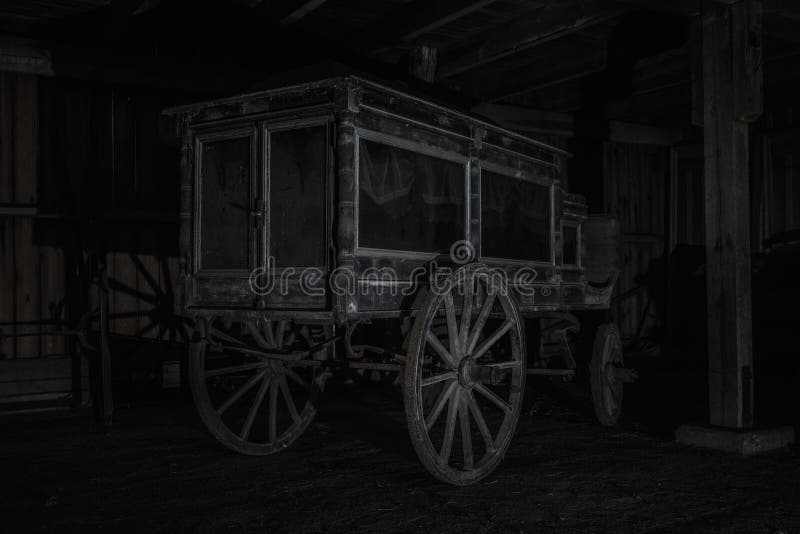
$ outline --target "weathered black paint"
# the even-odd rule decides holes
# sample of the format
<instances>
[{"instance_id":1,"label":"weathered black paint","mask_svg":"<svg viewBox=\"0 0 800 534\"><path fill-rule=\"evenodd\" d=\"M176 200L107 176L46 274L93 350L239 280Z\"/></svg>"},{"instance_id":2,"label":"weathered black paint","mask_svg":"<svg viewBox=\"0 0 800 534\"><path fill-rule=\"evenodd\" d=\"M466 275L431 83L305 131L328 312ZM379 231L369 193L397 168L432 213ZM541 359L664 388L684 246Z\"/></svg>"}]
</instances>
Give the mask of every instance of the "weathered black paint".
<instances>
[{"instance_id":1,"label":"weathered black paint","mask_svg":"<svg viewBox=\"0 0 800 534\"><path fill-rule=\"evenodd\" d=\"M467 216L464 239L481 251L480 188L481 168L534 181L550 187L552 207L550 260L535 262L477 257L481 262L506 270L511 281L518 268L531 267L537 270L535 295L523 295L511 284L510 289L523 315L562 310L607 309L612 287L589 287L579 256L577 264L561 266L561 225L577 226L579 236L587 215L584 197L563 192L559 178L564 152L427 101L354 77L333 79L177 108L168 112L179 115L178 123L184 144L183 166L181 251L184 263L182 311L192 315L225 315L272 318L285 317L330 320L340 324L356 319L410 315L420 307L425 291L422 283L416 295L399 295L378 291L364 274L369 269L392 268L402 280L410 281L414 273L433 264L446 265L450 258L429 253L358 248L358 139L363 135L465 162ZM255 298L239 274L198 272L196 258L199 237L196 224L198 170L193 167L199 158L197 139L210 133L254 128L258 150L253 178L266 185L263 135L270 124L287 123L297 120L317 120L330 124L333 161L329 169L330 232L327 246L331 253L326 275L336 269L356 281L357 290L354 295L315 297L307 296L293 280L286 295ZM263 266L265 259L260 254L253 267Z\"/></svg>"}]
</instances>

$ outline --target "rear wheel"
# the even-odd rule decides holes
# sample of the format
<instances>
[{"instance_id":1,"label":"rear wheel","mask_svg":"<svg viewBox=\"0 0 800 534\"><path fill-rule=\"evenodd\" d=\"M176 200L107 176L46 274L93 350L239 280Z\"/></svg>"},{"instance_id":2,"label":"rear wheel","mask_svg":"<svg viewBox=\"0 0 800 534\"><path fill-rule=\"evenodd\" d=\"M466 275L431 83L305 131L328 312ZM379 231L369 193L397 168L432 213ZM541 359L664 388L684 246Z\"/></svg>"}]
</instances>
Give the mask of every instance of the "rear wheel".
<instances>
[{"instance_id":1,"label":"rear wheel","mask_svg":"<svg viewBox=\"0 0 800 534\"><path fill-rule=\"evenodd\" d=\"M303 433L316 415L315 403L318 391L315 378L325 356L325 348L312 353L308 349L319 346L326 337L326 328L319 325L302 325L289 321L253 321L228 323L218 320L205 322L201 327L201 333L191 346L189 364L190 385L198 414L214 437L225 446L239 453L253 455L265 455L280 451L287 447Z\"/></svg>"}]
</instances>

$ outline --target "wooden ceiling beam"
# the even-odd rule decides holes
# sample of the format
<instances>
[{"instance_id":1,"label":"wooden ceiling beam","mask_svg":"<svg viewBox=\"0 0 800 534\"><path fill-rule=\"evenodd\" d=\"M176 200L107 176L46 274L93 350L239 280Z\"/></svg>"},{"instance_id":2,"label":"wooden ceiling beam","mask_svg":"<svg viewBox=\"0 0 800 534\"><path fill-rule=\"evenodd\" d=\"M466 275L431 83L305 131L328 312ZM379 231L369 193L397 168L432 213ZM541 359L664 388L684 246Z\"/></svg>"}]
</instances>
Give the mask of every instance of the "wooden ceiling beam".
<instances>
[{"instance_id":1,"label":"wooden ceiling beam","mask_svg":"<svg viewBox=\"0 0 800 534\"><path fill-rule=\"evenodd\" d=\"M512 105L485 103L472 108L472 112L505 128L525 134L540 134L571 138L575 137L575 119L573 114L547 111ZM675 146L683 140L684 134L682 128L670 128L612 120L607 122L605 138L612 142L666 146Z\"/></svg>"},{"instance_id":2,"label":"wooden ceiling beam","mask_svg":"<svg viewBox=\"0 0 800 534\"><path fill-rule=\"evenodd\" d=\"M608 2L579 2L578 3L556 2L551 3L542 8L534 19L523 21L511 28L507 27L493 32L486 36L478 47L467 50L442 62L438 75L439 79L448 78L477 68L520 52L580 31L615 18L626 12L627 8L616 5L609 6Z\"/></svg>"},{"instance_id":3,"label":"wooden ceiling beam","mask_svg":"<svg viewBox=\"0 0 800 534\"><path fill-rule=\"evenodd\" d=\"M285 11L286 14L279 20L282 25L287 25L294 24L319 7L324 4L327 0L303 0L299 2L294 2L294 6Z\"/></svg>"},{"instance_id":4,"label":"wooden ceiling beam","mask_svg":"<svg viewBox=\"0 0 800 534\"><path fill-rule=\"evenodd\" d=\"M800 18L800 3L795 0L768 0L764 2L763 9L765 14L770 14L795 19Z\"/></svg>"},{"instance_id":5,"label":"wooden ceiling beam","mask_svg":"<svg viewBox=\"0 0 800 534\"><path fill-rule=\"evenodd\" d=\"M619 3L651 10L656 11L681 14L690 16L702 14L702 0L615 0ZM709 0L715 4L724 4L731 5L741 0ZM796 0L769 0L778 3L784 4L794 3Z\"/></svg>"},{"instance_id":6,"label":"wooden ceiling beam","mask_svg":"<svg viewBox=\"0 0 800 534\"><path fill-rule=\"evenodd\" d=\"M616 0L621 4L625 4L634 7L656 11L688 15L699 15L702 11L702 0L671 0L667 1L659 0Z\"/></svg>"},{"instance_id":7,"label":"wooden ceiling beam","mask_svg":"<svg viewBox=\"0 0 800 534\"><path fill-rule=\"evenodd\" d=\"M27 39L0 36L0 71L8 71L28 73L44 76L53 76L53 72L50 52L41 46L38 42Z\"/></svg>"},{"instance_id":8,"label":"wooden ceiling beam","mask_svg":"<svg viewBox=\"0 0 800 534\"><path fill-rule=\"evenodd\" d=\"M290 25L296 23L324 4L328 0L276 0L272 1L262 0L233 0L237 5L251 9L254 14L269 20L271 24Z\"/></svg>"},{"instance_id":9,"label":"wooden ceiling beam","mask_svg":"<svg viewBox=\"0 0 800 534\"><path fill-rule=\"evenodd\" d=\"M513 62L516 66L481 71L473 76L459 78L460 86L464 92L481 102L494 102L518 95L528 93L574 81L604 70L608 64L607 46L605 42L599 43L593 40L578 39L574 36L557 43L552 43L537 51L527 62L523 63L524 57L515 58Z\"/></svg>"},{"instance_id":10,"label":"wooden ceiling beam","mask_svg":"<svg viewBox=\"0 0 800 534\"><path fill-rule=\"evenodd\" d=\"M436 2L426 1L417 1L407 8L410 20L408 23L395 26L400 41L407 41L434 30L448 23L463 17L493 3L498 0L474 0L467 2L460 0L448 0Z\"/></svg>"},{"instance_id":11,"label":"wooden ceiling beam","mask_svg":"<svg viewBox=\"0 0 800 534\"><path fill-rule=\"evenodd\" d=\"M366 42L369 49L373 52L398 43L407 42L496 2L498 0L440 0L436 1L424 0L414 0L375 22L369 24L361 38L362 42Z\"/></svg>"},{"instance_id":12,"label":"wooden ceiling beam","mask_svg":"<svg viewBox=\"0 0 800 534\"><path fill-rule=\"evenodd\" d=\"M472 112L511 130L528 133L533 133L566 137L573 137L575 130L575 120L572 114L541 110L512 105L493 103L484 103L472 108Z\"/></svg>"},{"instance_id":13,"label":"wooden ceiling beam","mask_svg":"<svg viewBox=\"0 0 800 534\"><path fill-rule=\"evenodd\" d=\"M554 76L547 76L536 78L532 78L522 82L518 82L513 85L501 86L494 91L491 95L484 95L484 101L495 102L515 96L542 90L578 80L602 71L606 68L606 64L591 59L588 64L581 68L570 72Z\"/></svg>"}]
</instances>

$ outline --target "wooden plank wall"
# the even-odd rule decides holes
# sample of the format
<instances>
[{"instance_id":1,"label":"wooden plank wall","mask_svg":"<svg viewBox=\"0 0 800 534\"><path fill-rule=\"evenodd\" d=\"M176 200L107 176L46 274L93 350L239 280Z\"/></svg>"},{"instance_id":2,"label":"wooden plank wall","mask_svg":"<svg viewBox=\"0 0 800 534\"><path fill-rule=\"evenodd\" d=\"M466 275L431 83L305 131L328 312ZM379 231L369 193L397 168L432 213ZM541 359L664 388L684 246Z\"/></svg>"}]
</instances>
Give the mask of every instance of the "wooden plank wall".
<instances>
[{"instance_id":1,"label":"wooden plank wall","mask_svg":"<svg viewBox=\"0 0 800 534\"><path fill-rule=\"evenodd\" d=\"M83 229L84 249L92 251L97 243L106 253L108 278L114 286L109 293L110 330L113 335L159 338L162 314L170 308L170 298L178 276L179 149L171 125L160 113L167 104L163 96L122 87L93 85L82 83L56 82L50 89L48 98L63 134L47 141L47 154L79 154L74 157L66 156L66 165L53 169L56 174L65 172L69 185L69 203L60 207L62 211L75 213L79 218L94 221L94 226ZM90 309L98 308L97 292L94 288L88 296Z\"/></svg>"},{"instance_id":2,"label":"wooden plank wall","mask_svg":"<svg viewBox=\"0 0 800 534\"><path fill-rule=\"evenodd\" d=\"M51 355L43 358L23 358L4 360L0 360L0 408L4 405L41 401L50 401L64 399L71 399L76 393L75 389L76 383L73 379L73 359L69 356L61 356ZM87 358L81 357L80 362L81 376L79 382L81 400L88 399L89 391L89 371Z\"/></svg>"},{"instance_id":3,"label":"wooden plank wall","mask_svg":"<svg viewBox=\"0 0 800 534\"><path fill-rule=\"evenodd\" d=\"M38 242L38 226L32 213L39 208L38 170L39 164L38 146L39 126L39 78L35 75L0 72L0 205L21 209L17 215L0 215L0 323L19 323L45 321L54 318L63 299L65 284L63 254L59 247ZM6 337L0 344L0 358L30 358L63 354L65 349L63 336L36 336L42 329L41 325L33 324L0 327L9 334L33 334L22 337Z\"/></svg>"},{"instance_id":4,"label":"wooden plank wall","mask_svg":"<svg viewBox=\"0 0 800 534\"><path fill-rule=\"evenodd\" d=\"M620 223L621 239L621 261L622 269L616 291L616 297L628 292L642 284L641 277L646 274L652 261L664 255L667 226L666 212L669 187L669 147L611 142L605 142L604 148L605 207L608 214L616 216ZM649 298L646 291L639 291L626 298L616 299L612 312L620 327L623 337L632 337L637 334Z\"/></svg>"},{"instance_id":5,"label":"wooden plank wall","mask_svg":"<svg viewBox=\"0 0 800 534\"><path fill-rule=\"evenodd\" d=\"M110 291L111 332L118 335L168 340L170 336L163 331L162 312L170 311L169 299L177 282L179 163L177 140L172 138L160 113L163 103L149 95L140 95L121 89L112 89L109 94L111 119L110 124L113 157L111 171L113 187L109 201L116 222L111 226L107 241L109 278L124 288Z\"/></svg>"},{"instance_id":6,"label":"wooden plank wall","mask_svg":"<svg viewBox=\"0 0 800 534\"><path fill-rule=\"evenodd\" d=\"M77 262L86 261L96 242L107 251L108 276L126 288L110 293L111 332L118 335L181 340L162 331L164 313L171 310L171 292L177 281L177 227L179 204L179 154L176 141L160 113L166 103L158 96L120 88L39 78L34 75L0 72L0 205L7 213L0 216L0 323L17 323L0 327L8 335L0 340L0 359L8 362L0 368L0 402L50 398L62 392L69 368L59 356L66 354L68 344L63 336L40 335L43 325L19 323L69 319L73 321L88 308L97 308L97 288L90 289L85 305L65 302L68 284L77 285ZM13 334L34 334L19 338Z\"/></svg>"}]
</instances>

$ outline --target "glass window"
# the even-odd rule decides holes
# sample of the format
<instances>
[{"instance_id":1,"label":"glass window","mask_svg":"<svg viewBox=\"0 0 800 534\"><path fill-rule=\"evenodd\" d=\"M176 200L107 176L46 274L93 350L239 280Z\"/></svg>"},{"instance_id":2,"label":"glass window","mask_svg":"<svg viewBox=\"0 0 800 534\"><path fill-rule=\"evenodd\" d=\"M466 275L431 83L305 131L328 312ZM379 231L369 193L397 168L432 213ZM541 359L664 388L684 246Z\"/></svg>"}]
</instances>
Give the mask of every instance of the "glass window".
<instances>
[{"instance_id":1,"label":"glass window","mask_svg":"<svg viewBox=\"0 0 800 534\"><path fill-rule=\"evenodd\" d=\"M251 191L251 137L225 139L202 142L201 178L201 246L200 261L201 269L223 269L246 270L250 268L250 252L252 248L250 212L252 204Z\"/></svg>"},{"instance_id":2,"label":"glass window","mask_svg":"<svg viewBox=\"0 0 800 534\"><path fill-rule=\"evenodd\" d=\"M551 203L549 187L521 179L483 170L481 184L482 203L481 210L481 245L482 255L487 257L550 262L551 257L550 240Z\"/></svg>"},{"instance_id":3,"label":"glass window","mask_svg":"<svg viewBox=\"0 0 800 534\"><path fill-rule=\"evenodd\" d=\"M464 223L465 165L415 152L361 139L359 147L359 246L386 249L445 253L454 242L465 239Z\"/></svg>"},{"instance_id":4,"label":"glass window","mask_svg":"<svg viewBox=\"0 0 800 534\"><path fill-rule=\"evenodd\" d=\"M325 196L328 146L326 125L317 125L291 130L270 132L269 169L270 191L270 251L277 267L296 266L325 266L326 223Z\"/></svg>"},{"instance_id":5,"label":"glass window","mask_svg":"<svg viewBox=\"0 0 800 534\"><path fill-rule=\"evenodd\" d=\"M578 227L573 225L562 225L562 264L567 265L578 265Z\"/></svg>"}]
</instances>

